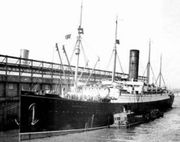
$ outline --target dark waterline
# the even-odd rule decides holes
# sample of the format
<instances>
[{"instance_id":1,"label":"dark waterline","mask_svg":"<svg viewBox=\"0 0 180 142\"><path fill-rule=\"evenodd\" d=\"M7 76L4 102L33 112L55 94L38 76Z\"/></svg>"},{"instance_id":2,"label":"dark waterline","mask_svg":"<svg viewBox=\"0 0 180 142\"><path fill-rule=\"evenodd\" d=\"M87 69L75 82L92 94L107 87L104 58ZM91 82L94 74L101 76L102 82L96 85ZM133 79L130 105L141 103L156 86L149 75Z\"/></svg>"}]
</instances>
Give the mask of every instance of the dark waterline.
<instances>
[{"instance_id":1,"label":"dark waterline","mask_svg":"<svg viewBox=\"0 0 180 142\"><path fill-rule=\"evenodd\" d=\"M160 118L148 123L142 124L133 128L127 129L118 129L116 128L104 129L92 131L80 133L66 135L40 139L30 140L32 142L179 142L180 140L180 97L176 97L174 101L173 108L164 114L164 117Z\"/></svg>"}]
</instances>

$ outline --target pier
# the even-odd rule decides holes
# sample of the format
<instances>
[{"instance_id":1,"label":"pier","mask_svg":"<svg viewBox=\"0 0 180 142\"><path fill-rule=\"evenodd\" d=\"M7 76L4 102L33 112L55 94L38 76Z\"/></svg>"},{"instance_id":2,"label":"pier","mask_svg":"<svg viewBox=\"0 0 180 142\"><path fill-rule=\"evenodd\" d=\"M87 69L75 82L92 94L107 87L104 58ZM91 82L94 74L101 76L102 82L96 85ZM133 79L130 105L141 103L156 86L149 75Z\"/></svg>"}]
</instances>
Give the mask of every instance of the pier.
<instances>
[{"instance_id":1,"label":"pier","mask_svg":"<svg viewBox=\"0 0 180 142\"><path fill-rule=\"evenodd\" d=\"M12 127L18 127L20 119L20 101L19 97L21 93L21 90L55 90L60 93L61 93L62 88L66 88L68 86L72 86L74 81L75 66L68 67L68 65L49 62L30 59L10 56L4 55L0 55L0 109L0 130L6 128L8 129ZM78 72L79 77L81 74L80 82L86 82L88 77L90 76L89 83L95 83L104 80L110 80L113 72L102 70L89 68L79 67ZM121 73L115 72L115 80L128 80L128 74ZM146 80L146 77L140 76L137 78L140 80Z\"/></svg>"}]
</instances>

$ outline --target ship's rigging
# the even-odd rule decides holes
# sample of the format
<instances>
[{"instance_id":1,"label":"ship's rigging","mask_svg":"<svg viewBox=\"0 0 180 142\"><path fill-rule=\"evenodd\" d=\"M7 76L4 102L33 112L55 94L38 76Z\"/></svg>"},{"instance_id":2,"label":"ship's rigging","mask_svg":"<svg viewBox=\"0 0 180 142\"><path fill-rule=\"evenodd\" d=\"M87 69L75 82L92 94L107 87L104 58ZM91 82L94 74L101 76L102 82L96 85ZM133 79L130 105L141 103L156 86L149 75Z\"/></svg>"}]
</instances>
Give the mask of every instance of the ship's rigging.
<instances>
[{"instance_id":1,"label":"ship's rigging","mask_svg":"<svg viewBox=\"0 0 180 142\"><path fill-rule=\"evenodd\" d=\"M155 77L154 72L151 65L150 61L151 51L151 38L149 41L149 53L147 66L145 72L147 69L147 79L146 83L149 84L150 84L150 70L152 72L153 78L156 78ZM151 82L157 84L159 80L159 82L158 86L161 87L162 84L161 83L162 80L165 87L165 83L162 73L162 56L161 54L160 61L160 68L158 76L156 80L155 79L153 79L155 80ZM145 73L144 71L143 75L143 77Z\"/></svg>"},{"instance_id":2,"label":"ship's rigging","mask_svg":"<svg viewBox=\"0 0 180 142\"><path fill-rule=\"evenodd\" d=\"M160 61L160 69L159 74L157 78L156 83L159 81L159 86L160 88L162 84L161 83L161 79L163 82L165 87L165 83L162 73L162 56L161 54Z\"/></svg>"},{"instance_id":3,"label":"ship's rigging","mask_svg":"<svg viewBox=\"0 0 180 142\"><path fill-rule=\"evenodd\" d=\"M112 74L112 79L111 79L113 83L116 79L115 78L116 70L117 58L120 66L120 68L122 73L124 73L120 60L120 59L117 52L117 44L120 44L120 40L117 38L118 28L118 17L116 17L116 21L115 24L116 22L115 33L115 37L114 46L110 59L106 68L108 68L110 64L112 57L114 57L113 67Z\"/></svg>"}]
</instances>

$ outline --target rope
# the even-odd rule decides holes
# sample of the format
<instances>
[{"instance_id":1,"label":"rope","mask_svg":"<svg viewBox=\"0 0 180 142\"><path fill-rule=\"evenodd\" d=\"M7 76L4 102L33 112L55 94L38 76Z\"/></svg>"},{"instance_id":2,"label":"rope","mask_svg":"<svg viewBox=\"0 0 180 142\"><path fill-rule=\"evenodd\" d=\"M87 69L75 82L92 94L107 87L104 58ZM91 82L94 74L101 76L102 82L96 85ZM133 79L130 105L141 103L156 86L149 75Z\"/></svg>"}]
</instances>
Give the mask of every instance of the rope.
<instances>
[{"instance_id":1,"label":"rope","mask_svg":"<svg viewBox=\"0 0 180 142\"><path fill-rule=\"evenodd\" d=\"M150 66L153 76L153 80L155 80L155 75L151 65Z\"/></svg>"},{"instance_id":2,"label":"rope","mask_svg":"<svg viewBox=\"0 0 180 142\"><path fill-rule=\"evenodd\" d=\"M86 64L88 60L83 47L82 42L79 44L81 44L81 48L84 56L85 65Z\"/></svg>"},{"instance_id":3,"label":"rope","mask_svg":"<svg viewBox=\"0 0 180 142\"><path fill-rule=\"evenodd\" d=\"M70 58L70 64L71 64L74 53L75 52L78 41L79 40L77 40L73 49L73 51Z\"/></svg>"},{"instance_id":4,"label":"rope","mask_svg":"<svg viewBox=\"0 0 180 142\"><path fill-rule=\"evenodd\" d=\"M120 59L118 55L117 53L117 55L118 59L122 73L124 73L120 60Z\"/></svg>"},{"instance_id":5,"label":"rope","mask_svg":"<svg viewBox=\"0 0 180 142\"><path fill-rule=\"evenodd\" d=\"M106 67L107 71L108 69L113 55L113 51L112 51L109 62L108 63Z\"/></svg>"}]
</instances>

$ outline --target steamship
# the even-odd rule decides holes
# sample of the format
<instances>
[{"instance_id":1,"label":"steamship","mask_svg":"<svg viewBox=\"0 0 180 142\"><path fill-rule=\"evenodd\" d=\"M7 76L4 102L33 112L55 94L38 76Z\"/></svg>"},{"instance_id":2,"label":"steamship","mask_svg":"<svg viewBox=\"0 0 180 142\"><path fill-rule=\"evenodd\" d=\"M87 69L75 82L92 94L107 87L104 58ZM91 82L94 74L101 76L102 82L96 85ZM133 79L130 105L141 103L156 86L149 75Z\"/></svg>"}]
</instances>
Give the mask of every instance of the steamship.
<instances>
[{"instance_id":1,"label":"steamship","mask_svg":"<svg viewBox=\"0 0 180 142\"><path fill-rule=\"evenodd\" d=\"M130 80L112 81L104 81L98 84L88 85L84 86L80 85L77 86L76 90L59 95L45 92L42 94L36 92L26 91L22 91L21 98L21 123L20 127L21 133L49 131L66 130L72 131L82 129L89 130L87 129L99 128L112 125L114 121L113 115L125 111L130 111L136 114L140 114L144 115L148 113L152 110L157 109L162 112L164 112L173 106L174 94L165 88L158 87L153 84L149 84L146 82L141 81L137 81L138 66L138 62L139 50L130 50L130 68L129 75L131 78Z\"/></svg>"},{"instance_id":2,"label":"steamship","mask_svg":"<svg viewBox=\"0 0 180 142\"><path fill-rule=\"evenodd\" d=\"M81 40L81 35L83 34L83 30L80 23L78 30L78 36L76 45L77 45L76 49L77 63L76 67L75 74L74 84L72 88L68 89L63 88L63 90L60 94L52 92L54 90L38 91L33 91L21 90L21 111L20 130L21 134L29 133L33 132L60 131L68 130L67 131L81 130L85 130L105 127L113 124L114 120L113 115L125 111L130 111L136 114L144 114L149 113L152 109L157 109L161 111L165 111L173 106L174 94L165 88L151 84L147 81L142 81L138 80L139 52L139 50L130 50L129 73L129 78L125 80L116 80L115 74L116 70L116 56L117 52L116 47L118 43L117 36L117 19L116 21L116 27L114 49L114 66L111 80L105 80L95 84L88 83L80 84L78 82L78 67L80 50Z\"/></svg>"}]
</instances>

